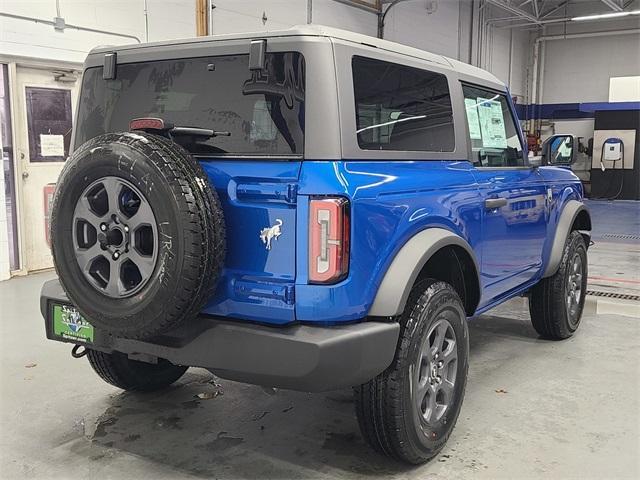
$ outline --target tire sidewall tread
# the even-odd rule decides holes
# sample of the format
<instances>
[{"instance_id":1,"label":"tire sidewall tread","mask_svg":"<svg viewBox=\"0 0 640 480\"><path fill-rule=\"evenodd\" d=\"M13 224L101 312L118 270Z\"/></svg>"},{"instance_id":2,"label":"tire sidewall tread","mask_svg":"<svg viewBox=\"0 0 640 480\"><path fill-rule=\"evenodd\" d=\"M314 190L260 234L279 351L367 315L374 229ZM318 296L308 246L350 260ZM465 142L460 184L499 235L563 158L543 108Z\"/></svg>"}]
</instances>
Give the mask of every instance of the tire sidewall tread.
<instances>
[{"instance_id":1,"label":"tire sidewall tread","mask_svg":"<svg viewBox=\"0 0 640 480\"><path fill-rule=\"evenodd\" d=\"M567 339L573 335L579 327L586 297L588 267L587 246L581 233L574 230L568 235L559 267L555 274L542 280L532 288L529 298L529 306L532 324L537 333L545 338L557 340ZM570 267L570 263L576 253L580 255L582 260L582 281L581 290L582 294L578 306L577 322L573 325L570 321L566 306L566 298L567 276Z\"/></svg>"},{"instance_id":2,"label":"tire sidewall tread","mask_svg":"<svg viewBox=\"0 0 640 480\"><path fill-rule=\"evenodd\" d=\"M435 456L444 446L455 425L462 406L468 369L468 331L464 309L461 299L451 285L432 279L426 279L416 283L409 297L405 311L399 319L401 329L393 362L385 371L366 384L358 386L354 390L358 421L364 437L374 448L397 460L414 464L424 463ZM409 377L410 367L415 361L423 336L443 311L456 312L457 318L448 318L456 334L458 353L458 370L455 390L456 400L451 406L452 411L445 425L438 429L437 438L428 438L419 430L415 420L413 402L410 394Z\"/></svg>"},{"instance_id":3,"label":"tire sidewall tread","mask_svg":"<svg viewBox=\"0 0 640 480\"><path fill-rule=\"evenodd\" d=\"M200 164L180 146L159 136L142 132L106 133L83 144L65 164L54 196L51 224L54 263L61 283L70 300L87 319L97 327L119 336L131 338L147 338L177 327L189 318L197 315L213 292L224 262L225 254L224 218L218 198ZM151 203L158 225L158 259L154 273L148 283L132 297L123 299L109 299L93 288L82 274L70 247L70 218L78 196L91 182L107 174L120 176L136 185L144 195L156 199ZM163 243L163 239L168 237L170 244Z\"/></svg>"}]
</instances>

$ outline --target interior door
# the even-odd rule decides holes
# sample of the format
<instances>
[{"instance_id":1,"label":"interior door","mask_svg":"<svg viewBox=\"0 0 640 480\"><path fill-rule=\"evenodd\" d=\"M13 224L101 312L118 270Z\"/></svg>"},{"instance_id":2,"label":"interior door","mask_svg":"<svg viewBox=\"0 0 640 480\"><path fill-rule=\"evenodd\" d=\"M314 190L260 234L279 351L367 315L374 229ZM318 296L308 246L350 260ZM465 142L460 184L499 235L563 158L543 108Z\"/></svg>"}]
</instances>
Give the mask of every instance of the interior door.
<instances>
[{"instance_id":1,"label":"interior door","mask_svg":"<svg viewBox=\"0 0 640 480\"><path fill-rule=\"evenodd\" d=\"M72 128L72 118L77 96L78 82L74 74L66 73L52 69L18 67L16 79L16 127L17 163L21 179L20 198L21 225L23 236L24 265L27 271L31 271L49 268L53 266L48 237L48 212L53 193L53 186L56 182L69 152Z\"/></svg>"}]
</instances>

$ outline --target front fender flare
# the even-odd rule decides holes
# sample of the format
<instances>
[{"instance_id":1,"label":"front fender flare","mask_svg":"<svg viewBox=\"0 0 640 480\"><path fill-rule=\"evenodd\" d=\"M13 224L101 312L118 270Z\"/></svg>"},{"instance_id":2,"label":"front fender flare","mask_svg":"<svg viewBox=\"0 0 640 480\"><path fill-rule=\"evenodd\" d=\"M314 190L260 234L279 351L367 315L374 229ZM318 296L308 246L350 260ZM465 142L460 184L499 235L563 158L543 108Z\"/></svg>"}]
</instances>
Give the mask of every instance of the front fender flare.
<instances>
[{"instance_id":1,"label":"front fender flare","mask_svg":"<svg viewBox=\"0 0 640 480\"><path fill-rule=\"evenodd\" d=\"M566 240L580 212L584 211L590 216L586 207L582 202L575 200L569 200L564 207L560 215L557 225L547 264L542 277L545 278L554 275L559 268Z\"/></svg>"},{"instance_id":2,"label":"front fender flare","mask_svg":"<svg viewBox=\"0 0 640 480\"><path fill-rule=\"evenodd\" d=\"M402 313L412 288L423 267L434 254L444 247L452 245L463 248L474 261L476 273L479 272L478 263L472 248L462 237L448 230L441 228L428 228L412 236L397 253L387 270L381 283L369 312L369 316L395 316Z\"/></svg>"}]
</instances>

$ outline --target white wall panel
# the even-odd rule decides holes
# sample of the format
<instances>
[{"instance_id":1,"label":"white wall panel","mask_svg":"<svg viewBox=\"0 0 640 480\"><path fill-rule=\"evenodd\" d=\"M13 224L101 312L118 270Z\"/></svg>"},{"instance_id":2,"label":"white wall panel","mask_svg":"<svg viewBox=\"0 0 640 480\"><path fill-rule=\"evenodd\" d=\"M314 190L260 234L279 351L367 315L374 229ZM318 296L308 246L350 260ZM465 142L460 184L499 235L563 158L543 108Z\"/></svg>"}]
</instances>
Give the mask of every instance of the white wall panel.
<instances>
[{"instance_id":1,"label":"white wall panel","mask_svg":"<svg viewBox=\"0 0 640 480\"><path fill-rule=\"evenodd\" d=\"M640 76L631 76L627 77L610 77L609 94L609 102L640 102Z\"/></svg>"},{"instance_id":2,"label":"white wall panel","mask_svg":"<svg viewBox=\"0 0 640 480\"><path fill-rule=\"evenodd\" d=\"M195 0L148 0L149 37L149 41L155 41L189 37L196 36Z\"/></svg>"},{"instance_id":3,"label":"white wall panel","mask_svg":"<svg viewBox=\"0 0 640 480\"><path fill-rule=\"evenodd\" d=\"M640 75L640 34L611 36L547 41L546 47L542 103L605 102L609 101L609 81L611 77L634 76Z\"/></svg>"},{"instance_id":4,"label":"white wall panel","mask_svg":"<svg viewBox=\"0 0 640 480\"><path fill-rule=\"evenodd\" d=\"M81 31L68 27L62 32L54 30L53 26L29 21L0 17L0 52L5 55L20 56L71 62L82 62L90 49L98 45L135 43L134 39L105 34ZM64 18L66 23L135 36L144 41L145 33L144 0L60 0L60 15ZM186 37L195 36L195 9L193 0L148 0L149 41ZM13 14L52 20L56 15L55 0L3 0L0 11Z\"/></svg>"},{"instance_id":5,"label":"white wall panel","mask_svg":"<svg viewBox=\"0 0 640 480\"><path fill-rule=\"evenodd\" d=\"M312 5L312 17L313 23L322 24L355 32L373 36L377 36L377 17L375 14L330 0L313 0Z\"/></svg>"},{"instance_id":6,"label":"white wall panel","mask_svg":"<svg viewBox=\"0 0 640 480\"><path fill-rule=\"evenodd\" d=\"M212 26L212 34L236 33L241 32L268 31L286 29L294 25L306 23L307 0L213 0L215 7L211 12ZM267 19L265 23L262 19L263 12Z\"/></svg>"},{"instance_id":7,"label":"white wall panel","mask_svg":"<svg viewBox=\"0 0 640 480\"><path fill-rule=\"evenodd\" d=\"M5 204L5 185L4 168L0 168L0 281L8 279L10 275L10 268L8 240L7 218ZM2 148L2 136L0 133L0 152ZM2 87L0 83L0 90ZM2 127L0 124L0 130Z\"/></svg>"},{"instance_id":8,"label":"white wall panel","mask_svg":"<svg viewBox=\"0 0 640 480\"><path fill-rule=\"evenodd\" d=\"M424 1L418 0L413 0L396 4L387 16L385 23L385 38L394 41L457 59L458 53L458 37L459 3L455 1L445 1L441 0L437 2L437 7L434 13L429 14Z\"/></svg>"}]
</instances>

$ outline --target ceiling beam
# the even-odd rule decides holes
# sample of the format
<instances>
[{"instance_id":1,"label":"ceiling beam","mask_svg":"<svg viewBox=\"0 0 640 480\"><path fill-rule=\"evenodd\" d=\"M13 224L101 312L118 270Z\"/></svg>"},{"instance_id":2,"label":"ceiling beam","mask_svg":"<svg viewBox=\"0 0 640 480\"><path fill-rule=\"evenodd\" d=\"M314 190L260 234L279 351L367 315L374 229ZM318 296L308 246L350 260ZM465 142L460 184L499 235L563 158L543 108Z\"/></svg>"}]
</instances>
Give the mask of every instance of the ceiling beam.
<instances>
[{"instance_id":1,"label":"ceiling beam","mask_svg":"<svg viewBox=\"0 0 640 480\"><path fill-rule=\"evenodd\" d=\"M568 5L569 1L570 0L565 0L556 6L545 12L541 14L540 19L543 19L548 17Z\"/></svg>"},{"instance_id":2,"label":"ceiling beam","mask_svg":"<svg viewBox=\"0 0 640 480\"><path fill-rule=\"evenodd\" d=\"M509 4L502 0L487 0L487 3L503 9L509 12L519 16L530 21L534 23L539 23L539 19L534 15L518 8L510 4Z\"/></svg>"},{"instance_id":3,"label":"ceiling beam","mask_svg":"<svg viewBox=\"0 0 640 480\"><path fill-rule=\"evenodd\" d=\"M618 12L619 12L623 11L623 7L617 3L613 0L601 0L601 2L607 6L612 10Z\"/></svg>"}]
</instances>

